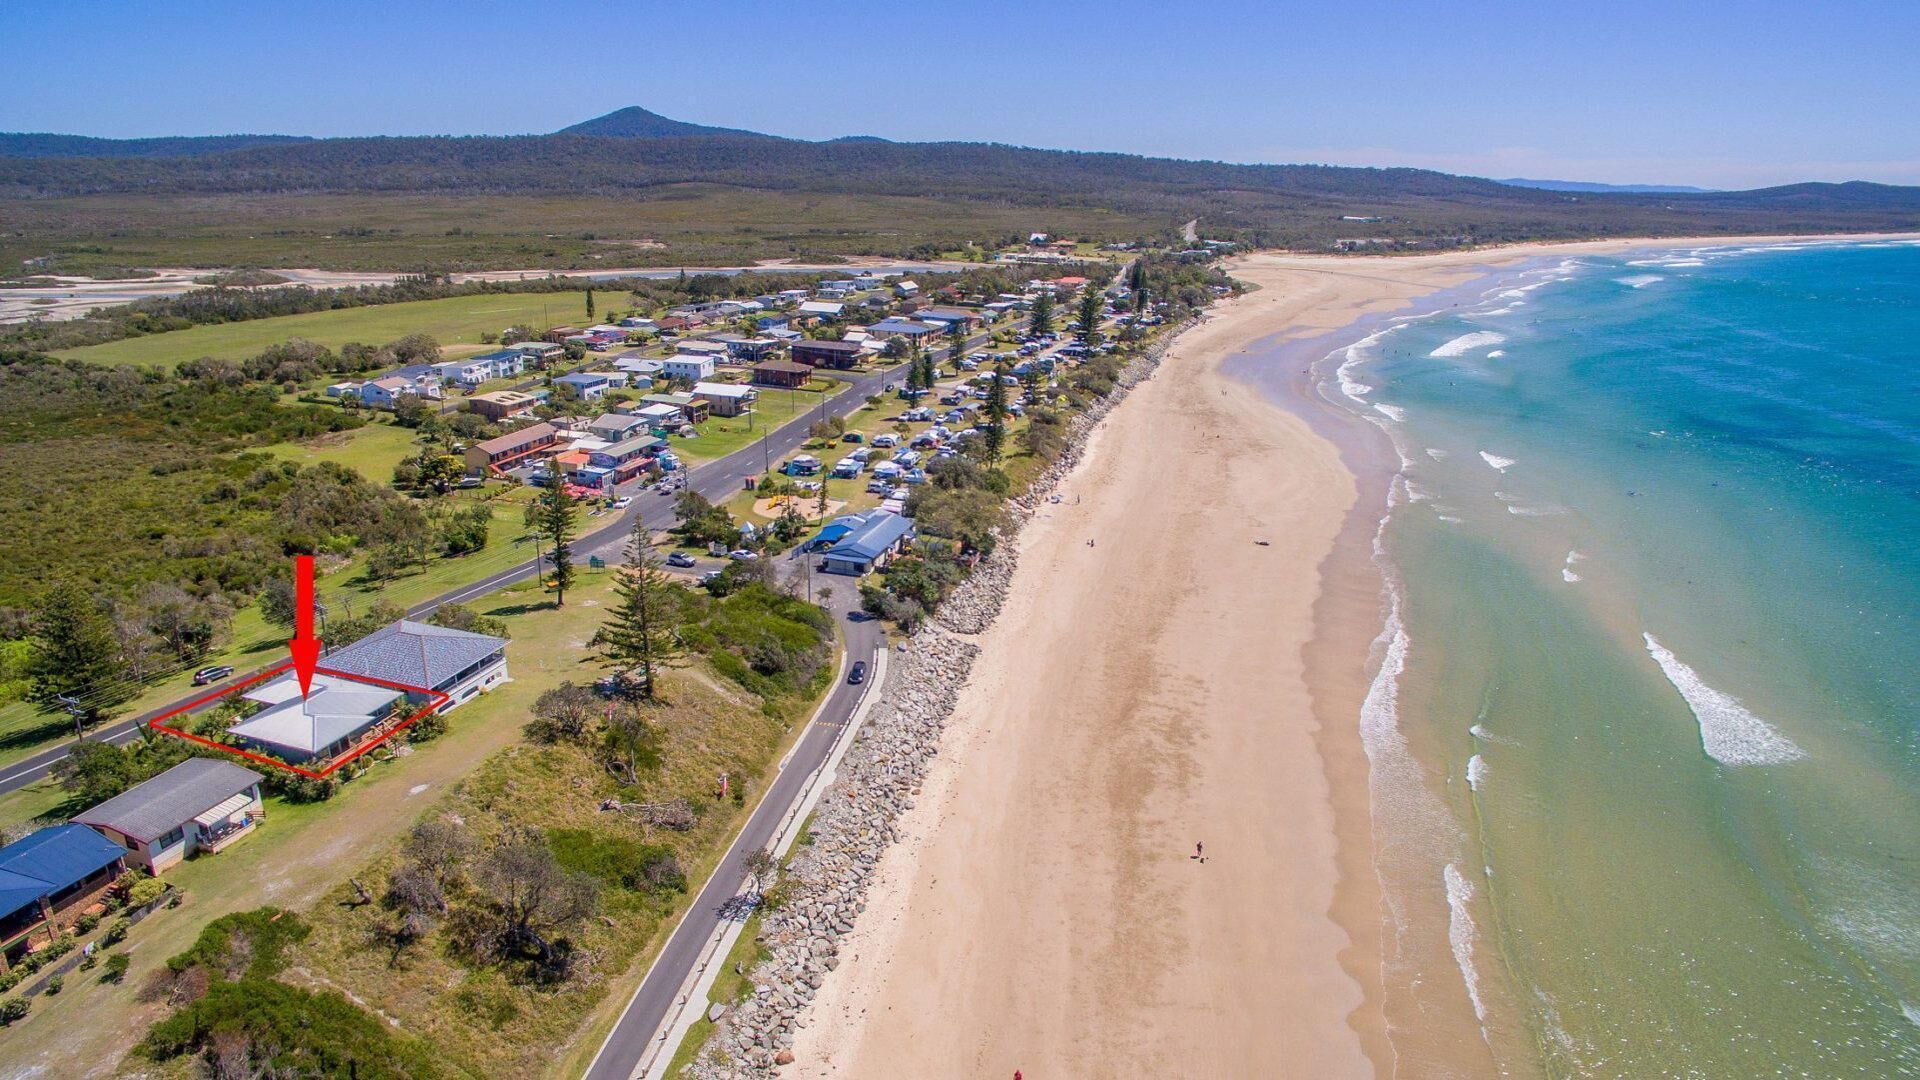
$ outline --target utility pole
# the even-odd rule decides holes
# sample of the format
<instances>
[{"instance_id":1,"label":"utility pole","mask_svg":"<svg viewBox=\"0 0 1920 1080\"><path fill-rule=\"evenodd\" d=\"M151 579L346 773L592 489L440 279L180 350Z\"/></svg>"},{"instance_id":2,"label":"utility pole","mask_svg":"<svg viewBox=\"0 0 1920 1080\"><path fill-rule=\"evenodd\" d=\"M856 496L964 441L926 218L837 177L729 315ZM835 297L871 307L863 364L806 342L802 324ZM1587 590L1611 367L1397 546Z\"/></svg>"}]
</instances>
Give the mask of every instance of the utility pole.
<instances>
[{"instance_id":1,"label":"utility pole","mask_svg":"<svg viewBox=\"0 0 1920 1080\"><path fill-rule=\"evenodd\" d=\"M84 738L84 720L87 714L86 708L75 698L69 695L61 694L56 696L56 701L73 717L76 727L76 740Z\"/></svg>"}]
</instances>

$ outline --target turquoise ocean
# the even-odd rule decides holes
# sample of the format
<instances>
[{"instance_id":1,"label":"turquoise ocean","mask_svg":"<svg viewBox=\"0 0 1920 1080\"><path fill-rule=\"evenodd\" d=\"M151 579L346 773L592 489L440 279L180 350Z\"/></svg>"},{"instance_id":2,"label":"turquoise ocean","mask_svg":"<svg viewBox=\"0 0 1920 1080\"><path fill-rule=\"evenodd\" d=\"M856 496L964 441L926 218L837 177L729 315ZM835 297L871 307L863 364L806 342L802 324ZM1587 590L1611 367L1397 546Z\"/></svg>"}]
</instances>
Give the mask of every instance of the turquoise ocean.
<instances>
[{"instance_id":1,"label":"turquoise ocean","mask_svg":"<svg viewBox=\"0 0 1920 1080\"><path fill-rule=\"evenodd\" d=\"M1726 1077L1920 1075L1920 243L1724 245L1542 260L1450 291L1436 310L1375 322L1317 363L1317 393L1379 426L1400 460L1374 546L1387 585L1374 681L1360 721L1371 761L1380 867L1392 911L1412 911L1422 889L1447 923L1426 931L1448 970L1410 970L1420 949L1389 950L1388 962L1436 1001L1465 991L1493 1057L1509 1074Z\"/></svg>"}]
</instances>

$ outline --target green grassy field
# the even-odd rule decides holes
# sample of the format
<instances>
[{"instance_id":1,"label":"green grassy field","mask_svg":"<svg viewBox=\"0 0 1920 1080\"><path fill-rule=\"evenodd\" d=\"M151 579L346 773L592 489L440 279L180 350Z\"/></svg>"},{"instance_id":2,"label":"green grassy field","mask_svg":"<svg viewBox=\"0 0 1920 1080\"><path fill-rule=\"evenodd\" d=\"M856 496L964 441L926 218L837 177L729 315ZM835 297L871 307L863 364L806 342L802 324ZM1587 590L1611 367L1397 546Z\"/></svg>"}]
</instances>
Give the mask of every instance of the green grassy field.
<instances>
[{"instance_id":1,"label":"green grassy field","mask_svg":"<svg viewBox=\"0 0 1920 1080\"><path fill-rule=\"evenodd\" d=\"M687 440L675 439L672 445L676 453L696 463L718 459L754 443L772 430L816 408L826 399L846 392L850 384L835 380L815 379L807 389L795 390L762 388L750 414L738 417L713 417L700 426L700 438Z\"/></svg>"},{"instance_id":2,"label":"green grassy field","mask_svg":"<svg viewBox=\"0 0 1920 1080\"><path fill-rule=\"evenodd\" d=\"M327 311L200 327L67 350L55 355L102 364L168 367L202 356L239 360L256 354L268 346L297 337L335 348L350 342L381 344L415 333L426 333L444 346L480 346L482 335L522 324L552 325L585 319L584 290L558 293L479 295Z\"/></svg>"},{"instance_id":3,"label":"green grassy field","mask_svg":"<svg viewBox=\"0 0 1920 1080\"><path fill-rule=\"evenodd\" d=\"M331 461L354 469L374 483L385 484L391 481L393 466L417 452L416 434L413 430L386 423L377 422L349 431L299 442L279 443L264 448L264 452L278 459L295 462L302 466Z\"/></svg>"}]
</instances>

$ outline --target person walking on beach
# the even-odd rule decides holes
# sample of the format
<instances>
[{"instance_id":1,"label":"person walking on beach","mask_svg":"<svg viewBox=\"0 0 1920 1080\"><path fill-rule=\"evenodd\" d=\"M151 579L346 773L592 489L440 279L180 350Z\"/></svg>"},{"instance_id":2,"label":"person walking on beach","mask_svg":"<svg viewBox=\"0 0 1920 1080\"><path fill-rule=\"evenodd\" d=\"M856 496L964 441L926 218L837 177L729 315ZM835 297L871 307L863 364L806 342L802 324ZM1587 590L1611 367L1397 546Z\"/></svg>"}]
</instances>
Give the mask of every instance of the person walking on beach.
<instances>
[{"instance_id":1,"label":"person walking on beach","mask_svg":"<svg viewBox=\"0 0 1920 1080\"><path fill-rule=\"evenodd\" d=\"M1194 858L1204 864L1204 847L1203 842L1196 842L1196 849Z\"/></svg>"}]
</instances>

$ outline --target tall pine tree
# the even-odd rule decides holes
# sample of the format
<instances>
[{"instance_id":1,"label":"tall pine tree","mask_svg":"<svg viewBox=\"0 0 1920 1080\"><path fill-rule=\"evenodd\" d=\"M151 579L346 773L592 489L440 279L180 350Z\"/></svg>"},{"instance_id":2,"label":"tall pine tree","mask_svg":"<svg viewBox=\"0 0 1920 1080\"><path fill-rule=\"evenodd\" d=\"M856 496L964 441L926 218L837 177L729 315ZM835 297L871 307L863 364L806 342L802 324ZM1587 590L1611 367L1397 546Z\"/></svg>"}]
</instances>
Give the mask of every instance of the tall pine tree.
<instances>
[{"instance_id":1,"label":"tall pine tree","mask_svg":"<svg viewBox=\"0 0 1920 1080\"><path fill-rule=\"evenodd\" d=\"M566 494L563 483L557 475L542 496L538 527L552 548L552 570L550 579L554 584L557 606L564 606L565 591L574 583L577 572L572 561L571 543L575 537L576 519L576 506L574 500Z\"/></svg>"},{"instance_id":2,"label":"tall pine tree","mask_svg":"<svg viewBox=\"0 0 1920 1080\"><path fill-rule=\"evenodd\" d=\"M593 289L590 285L585 292L585 308L587 321L590 323L594 320L595 314L595 305Z\"/></svg>"},{"instance_id":3,"label":"tall pine tree","mask_svg":"<svg viewBox=\"0 0 1920 1080\"><path fill-rule=\"evenodd\" d=\"M1044 289L1036 294L1032 302L1029 329L1032 334L1037 335L1051 332L1053 328L1054 299L1050 290Z\"/></svg>"},{"instance_id":4,"label":"tall pine tree","mask_svg":"<svg viewBox=\"0 0 1920 1080\"><path fill-rule=\"evenodd\" d=\"M673 629L677 608L676 587L668 580L648 539L648 527L636 519L626 547L627 566L618 573L613 589L618 597L596 639L602 659L615 668L615 680L647 701L656 698L658 668L684 653Z\"/></svg>"},{"instance_id":5,"label":"tall pine tree","mask_svg":"<svg viewBox=\"0 0 1920 1080\"><path fill-rule=\"evenodd\" d=\"M41 603L30 661L32 701L53 711L70 707L60 699L78 701L76 720L98 720L104 709L125 699L129 692L122 681L125 673L111 623L90 588L70 579L54 586Z\"/></svg>"},{"instance_id":6,"label":"tall pine tree","mask_svg":"<svg viewBox=\"0 0 1920 1080\"><path fill-rule=\"evenodd\" d=\"M1007 391L1004 381L1004 366L996 365L984 401L985 424L981 426L984 450L987 461L996 466L1001 460L1006 441Z\"/></svg>"},{"instance_id":7,"label":"tall pine tree","mask_svg":"<svg viewBox=\"0 0 1920 1080\"><path fill-rule=\"evenodd\" d=\"M1075 329L1076 339L1083 345L1091 346L1098 343L1100 319L1103 305L1103 298L1101 293L1089 284L1080 296L1078 316Z\"/></svg>"}]
</instances>

